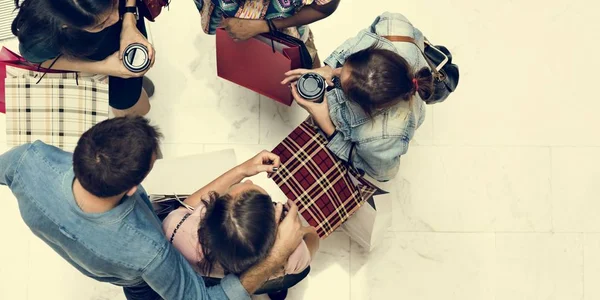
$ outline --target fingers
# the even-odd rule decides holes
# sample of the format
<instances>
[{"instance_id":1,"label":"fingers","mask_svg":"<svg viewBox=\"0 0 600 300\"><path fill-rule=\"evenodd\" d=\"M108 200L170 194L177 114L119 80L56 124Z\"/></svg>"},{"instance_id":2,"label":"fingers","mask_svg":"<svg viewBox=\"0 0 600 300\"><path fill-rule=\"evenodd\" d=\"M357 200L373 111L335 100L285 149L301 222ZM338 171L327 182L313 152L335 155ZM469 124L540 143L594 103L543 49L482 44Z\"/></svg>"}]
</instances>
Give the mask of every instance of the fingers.
<instances>
[{"instance_id":1,"label":"fingers","mask_svg":"<svg viewBox=\"0 0 600 300\"><path fill-rule=\"evenodd\" d=\"M145 46L147 47L148 51L149 59L154 60L155 50L153 46L153 45L148 42L147 42Z\"/></svg>"},{"instance_id":2,"label":"fingers","mask_svg":"<svg viewBox=\"0 0 600 300\"><path fill-rule=\"evenodd\" d=\"M290 215L293 216L298 217L298 209L295 203L295 202L290 199L288 199L287 203L286 203L288 211L286 218L290 216Z\"/></svg>"},{"instance_id":3,"label":"fingers","mask_svg":"<svg viewBox=\"0 0 600 300\"><path fill-rule=\"evenodd\" d=\"M298 80L301 76L307 73L311 72L312 71L307 69L303 69L299 68L301 69L297 69L289 71L283 74L288 77L284 79L281 83L283 84L287 84L293 81L294 81Z\"/></svg>"},{"instance_id":4,"label":"fingers","mask_svg":"<svg viewBox=\"0 0 600 300\"><path fill-rule=\"evenodd\" d=\"M283 85L289 84L291 82L296 81L303 75L291 75L284 79L281 83Z\"/></svg>"},{"instance_id":5,"label":"fingers","mask_svg":"<svg viewBox=\"0 0 600 300\"><path fill-rule=\"evenodd\" d=\"M253 160L257 167L257 173L264 172L268 173L268 178L271 178L273 174L277 172L281 164L281 161L279 156L266 150L264 150L257 154Z\"/></svg>"},{"instance_id":6,"label":"fingers","mask_svg":"<svg viewBox=\"0 0 600 300\"><path fill-rule=\"evenodd\" d=\"M298 68L300 69L297 69L291 70L285 73L284 74L284 75L289 76L296 75L300 75L300 76L306 73L310 72L310 70L306 69Z\"/></svg>"},{"instance_id":7,"label":"fingers","mask_svg":"<svg viewBox=\"0 0 600 300\"><path fill-rule=\"evenodd\" d=\"M279 220L281 220L281 217L283 213L283 204L278 202L278 203L275 204L275 219L277 223L278 224L279 224Z\"/></svg>"},{"instance_id":8,"label":"fingers","mask_svg":"<svg viewBox=\"0 0 600 300\"><path fill-rule=\"evenodd\" d=\"M302 75L307 73L311 71L312 70L304 69L300 69L297 69L289 71L283 74L288 77L284 79L281 83L283 84L287 84L293 81L295 81L299 79Z\"/></svg>"},{"instance_id":9,"label":"fingers","mask_svg":"<svg viewBox=\"0 0 600 300\"><path fill-rule=\"evenodd\" d=\"M269 164L274 167L279 167L280 165L280 157L277 155L268 151L264 150L261 154L262 162L264 164Z\"/></svg>"},{"instance_id":10,"label":"fingers","mask_svg":"<svg viewBox=\"0 0 600 300\"><path fill-rule=\"evenodd\" d=\"M299 105L305 108L306 108L313 103L303 98L298 94L297 89L297 85L296 83L292 83L291 86L291 90L293 97Z\"/></svg>"},{"instance_id":11,"label":"fingers","mask_svg":"<svg viewBox=\"0 0 600 300\"><path fill-rule=\"evenodd\" d=\"M153 67L156 60L156 51L154 47L150 44L149 51L149 53L151 61L149 69ZM152 51L152 55L150 55L150 51Z\"/></svg>"},{"instance_id":12,"label":"fingers","mask_svg":"<svg viewBox=\"0 0 600 300\"><path fill-rule=\"evenodd\" d=\"M333 77L324 77L326 82L328 86L332 86L332 87L334 86Z\"/></svg>"},{"instance_id":13,"label":"fingers","mask_svg":"<svg viewBox=\"0 0 600 300\"><path fill-rule=\"evenodd\" d=\"M118 56L121 61L123 59L123 55L126 47L128 45L122 46L124 45L121 45L119 50L118 52Z\"/></svg>"},{"instance_id":14,"label":"fingers","mask_svg":"<svg viewBox=\"0 0 600 300\"><path fill-rule=\"evenodd\" d=\"M273 166L274 165L263 165L265 164L256 166L256 172L257 174L263 172L269 173L270 174L274 173L278 171L278 168Z\"/></svg>"}]
</instances>

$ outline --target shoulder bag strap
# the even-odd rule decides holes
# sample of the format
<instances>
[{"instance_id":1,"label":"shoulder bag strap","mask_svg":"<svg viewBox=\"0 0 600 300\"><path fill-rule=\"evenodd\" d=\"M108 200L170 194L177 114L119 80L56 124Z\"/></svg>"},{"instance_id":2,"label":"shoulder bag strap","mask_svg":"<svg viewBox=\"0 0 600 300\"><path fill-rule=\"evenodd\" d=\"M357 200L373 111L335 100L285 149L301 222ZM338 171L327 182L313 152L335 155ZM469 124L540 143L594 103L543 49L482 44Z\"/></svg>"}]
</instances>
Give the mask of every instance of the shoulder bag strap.
<instances>
[{"instance_id":1,"label":"shoulder bag strap","mask_svg":"<svg viewBox=\"0 0 600 300\"><path fill-rule=\"evenodd\" d=\"M180 227L187 218L191 215L190 213L186 213L184 216L176 226L176 227L173 232L170 238L169 242L172 244L175 236Z\"/></svg>"},{"instance_id":2,"label":"shoulder bag strap","mask_svg":"<svg viewBox=\"0 0 600 300\"><path fill-rule=\"evenodd\" d=\"M405 42L414 44L419 50L430 68L435 77L441 78L444 76L437 70L437 66L435 66L428 58L425 54L423 49L421 49L417 43L414 38L406 36L380 36L392 42Z\"/></svg>"}]
</instances>

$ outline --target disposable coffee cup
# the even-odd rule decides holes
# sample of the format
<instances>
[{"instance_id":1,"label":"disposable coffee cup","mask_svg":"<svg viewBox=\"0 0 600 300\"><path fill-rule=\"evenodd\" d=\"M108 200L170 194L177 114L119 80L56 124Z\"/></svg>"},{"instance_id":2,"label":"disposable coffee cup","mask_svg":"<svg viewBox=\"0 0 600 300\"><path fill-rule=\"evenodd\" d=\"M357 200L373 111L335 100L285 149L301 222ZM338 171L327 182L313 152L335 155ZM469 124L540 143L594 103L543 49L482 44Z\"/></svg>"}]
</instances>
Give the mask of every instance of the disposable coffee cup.
<instances>
[{"instance_id":1,"label":"disposable coffee cup","mask_svg":"<svg viewBox=\"0 0 600 300\"><path fill-rule=\"evenodd\" d=\"M305 99L314 102L319 103L323 101L323 97L326 90L326 83L325 79L321 76L315 73L307 73L302 75L297 82L297 90L300 96Z\"/></svg>"},{"instance_id":2,"label":"disposable coffee cup","mask_svg":"<svg viewBox=\"0 0 600 300\"><path fill-rule=\"evenodd\" d=\"M123 56L123 63L126 68L130 71L135 73L139 73L144 71L148 69L151 62L148 50L145 45L138 43L133 43L128 46L125 50Z\"/></svg>"}]
</instances>

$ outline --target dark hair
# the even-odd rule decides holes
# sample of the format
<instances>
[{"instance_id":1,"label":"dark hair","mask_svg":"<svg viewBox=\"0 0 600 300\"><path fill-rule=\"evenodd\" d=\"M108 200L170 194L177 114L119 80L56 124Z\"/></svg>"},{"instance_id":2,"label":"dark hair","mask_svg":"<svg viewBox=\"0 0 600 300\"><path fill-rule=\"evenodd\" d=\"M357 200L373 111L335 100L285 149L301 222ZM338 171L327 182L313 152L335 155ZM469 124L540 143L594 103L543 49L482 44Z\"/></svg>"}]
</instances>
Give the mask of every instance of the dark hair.
<instances>
[{"instance_id":1,"label":"dark hair","mask_svg":"<svg viewBox=\"0 0 600 300\"><path fill-rule=\"evenodd\" d=\"M97 124L84 133L79 140L73 155L73 167L75 175L84 189L98 197L109 197L118 195L140 184L150 171L153 155L158 153L160 134L157 128L150 125L148 120L142 117L127 116L109 119Z\"/></svg>"},{"instance_id":2,"label":"dark hair","mask_svg":"<svg viewBox=\"0 0 600 300\"><path fill-rule=\"evenodd\" d=\"M11 26L12 33L19 38L20 43L26 47L33 47L37 45L43 45L51 49L59 49L62 54L74 57L84 57L92 54L98 47L101 39L81 29L95 25L100 21L100 17L118 5L118 0L24 0L19 6L19 0L14 0L15 6L19 11Z\"/></svg>"},{"instance_id":3,"label":"dark hair","mask_svg":"<svg viewBox=\"0 0 600 300\"><path fill-rule=\"evenodd\" d=\"M377 109L391 106L403 100L408 102L417 92L422 100L428 100L433 94L433 79L431 71L426 66L415 73L409 63L403 57L392 51L384 49L380 49L376 44L366 49L357 52L349 56L346 61L351 73L344 87L344 91L350 100L356 103L370 116ZM417 81L417 85L413 84L413 79Z\"/></svg>"},{"instance_id":4,"label":"dark hair","mask_svg":"<svg viewBox=\"0 0 600 300\"><path fill-rule=\"evenodd\" d=\"M266 258L275 241L276 232L275 209L270 196L251 189L234 199L229 195L220 196L212 192L210 202L206 202L206 212L200 224L198 231L198 238L202 248L204 258L199 264L199 268L204 274L209 275L215 263L219 263L227 273L239 275L257 263Z\"/></svg>"}]
</instances>

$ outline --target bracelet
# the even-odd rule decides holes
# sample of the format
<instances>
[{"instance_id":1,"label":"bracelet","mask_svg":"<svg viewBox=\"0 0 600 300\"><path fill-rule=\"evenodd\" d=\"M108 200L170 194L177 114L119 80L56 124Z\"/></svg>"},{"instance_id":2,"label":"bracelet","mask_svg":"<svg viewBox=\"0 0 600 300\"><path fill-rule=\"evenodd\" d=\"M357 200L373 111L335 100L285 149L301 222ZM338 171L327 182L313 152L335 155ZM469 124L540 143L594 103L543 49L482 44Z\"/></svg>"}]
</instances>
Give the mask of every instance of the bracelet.
<instances>
[{"instance_id":1,"label":"bracelet","mask_svg":"<svg viewBox=\"0 0 600 300\"><path fill-rule=\"evenodd\" d=\"M267 19L264 21L266 21L269 28L269 32L272 33L278 31L279 31L275 25L272 19Z\"/></svg>"},{"instance_id":2,"label":"bracelet","mask_svg":"<svg viewBox=\"0 0 600 300\"><path fill-rule=\"evenodd\" d=\"M127 6L129 7L125 7L123 12L121 16L121 18L122 20L126 13L132 13L134 16L137 22L138 19L139 21L139 11L137 6Z\"/></svg>"}]
</instances>

